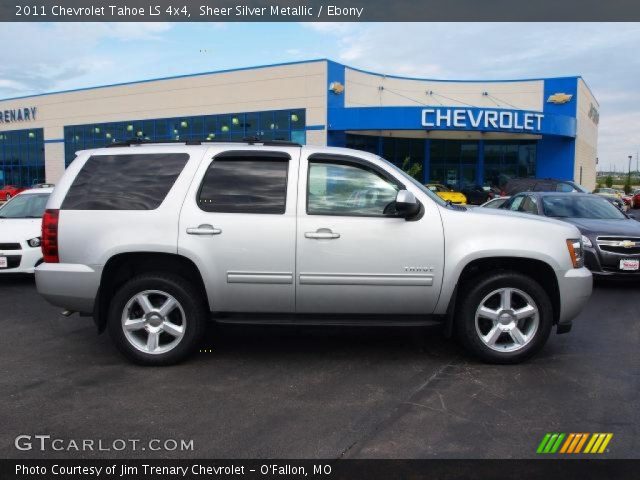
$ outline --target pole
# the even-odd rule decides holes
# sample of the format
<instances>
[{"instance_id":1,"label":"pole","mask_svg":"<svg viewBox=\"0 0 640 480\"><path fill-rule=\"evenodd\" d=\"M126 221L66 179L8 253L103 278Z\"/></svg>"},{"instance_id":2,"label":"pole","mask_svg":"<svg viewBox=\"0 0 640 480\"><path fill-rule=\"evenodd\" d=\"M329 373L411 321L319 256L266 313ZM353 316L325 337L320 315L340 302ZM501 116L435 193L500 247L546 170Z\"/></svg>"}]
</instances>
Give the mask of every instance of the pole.
<instances>
[{"instance_id":1,"label":"pole","mask_svg":"<svg viewBox=\"0 0 640 480\"><path fill-rule=\"evenodd\" d=\"M631 185L631 165L632 155L629 155L628 158L629 158L628 169L628 177L627 184L630 185Z\"/></svg>"}]
</instances>

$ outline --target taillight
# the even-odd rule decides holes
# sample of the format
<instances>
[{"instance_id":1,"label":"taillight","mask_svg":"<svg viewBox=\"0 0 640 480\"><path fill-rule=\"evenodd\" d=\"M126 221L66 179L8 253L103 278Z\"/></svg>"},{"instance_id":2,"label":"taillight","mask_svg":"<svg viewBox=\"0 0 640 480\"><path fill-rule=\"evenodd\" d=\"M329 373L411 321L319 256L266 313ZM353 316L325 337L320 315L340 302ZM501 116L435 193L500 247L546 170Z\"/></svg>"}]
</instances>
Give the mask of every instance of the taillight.
<instances>
[{"instance_id":1,"label":"taillight","mask_svg":"<svg viewBox=\"0 0 640 480\"><path fill-rule=\"evenodd\" d=\"M42 251L44 262L51 263L59 263L58 242L59 209L47 209L42 220Z\"/></svg>"}]
</instances>

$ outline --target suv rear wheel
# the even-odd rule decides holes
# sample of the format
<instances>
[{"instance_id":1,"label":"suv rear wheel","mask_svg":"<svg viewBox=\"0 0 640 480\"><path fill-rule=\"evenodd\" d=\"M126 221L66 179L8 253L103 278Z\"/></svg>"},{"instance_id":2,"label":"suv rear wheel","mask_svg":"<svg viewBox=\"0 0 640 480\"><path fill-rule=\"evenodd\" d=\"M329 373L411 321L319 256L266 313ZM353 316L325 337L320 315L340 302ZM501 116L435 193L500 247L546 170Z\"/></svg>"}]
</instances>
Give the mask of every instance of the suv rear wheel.
<instances>
[{"instance_id":1,"label":"suv rear wheel","mask_svg":"<svg viewBox=\"0 0 640 480\"><path fill-rule=\"evenodd\" d=\"M200 293L191 283L176 275L158 273L137 276L125 283L116 293L110 305L108 324L109 332L119 350L135 363L146 365L167 365L174 364L184 359L196 349L204 333L208 316L208 312Z\"/></svg>"},{"instance_id":2,"label":"suv rear wheel","mask_svg":"<svg viewBox=\"0 0 640 480\"><path fill-rule=\"evenodd\" d=\"M456 319L457 334L468 349L486 362L503 364L520 362L532 355L546 343L552 327L553 318L551 301L543 288L533 279L516 272L500 272L484 278L478 277L471 281L470 291L461 302Z\"/></svg>"}]
</instances>

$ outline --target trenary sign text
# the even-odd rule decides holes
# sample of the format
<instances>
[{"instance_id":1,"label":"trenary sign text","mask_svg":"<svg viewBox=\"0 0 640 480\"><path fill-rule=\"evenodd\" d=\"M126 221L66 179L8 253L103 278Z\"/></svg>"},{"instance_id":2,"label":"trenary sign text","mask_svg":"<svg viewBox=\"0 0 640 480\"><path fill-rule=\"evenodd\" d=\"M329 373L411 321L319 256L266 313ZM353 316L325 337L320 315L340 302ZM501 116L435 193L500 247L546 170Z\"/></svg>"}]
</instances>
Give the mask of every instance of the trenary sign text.
<instances>
[{"instance_id":1,"label":"trenary sign text","mask_svg":"<svg viewBox=\"0 0 640 480\"><path fill-rule=\"evenodd\" d=\"M23 108L9 109L4 110L0 110L0 123L10 123L28 121L35 121L36 119L37 107L27 107Z\"/></svg>"},{"instance_id":2,"label":"trenary sign text","mask_svg":"<svg viewBox=\"0 0 640 480\"><path fill-rule=\"evenodd\" d=\"M428 108L422 110L422 126L426 128L457 128L469 130L475 129L484 130L515 130L537 132L541 131L544 114L540 113L503 110L473 109L441 108Z\"/></svg>"}]
</instances>

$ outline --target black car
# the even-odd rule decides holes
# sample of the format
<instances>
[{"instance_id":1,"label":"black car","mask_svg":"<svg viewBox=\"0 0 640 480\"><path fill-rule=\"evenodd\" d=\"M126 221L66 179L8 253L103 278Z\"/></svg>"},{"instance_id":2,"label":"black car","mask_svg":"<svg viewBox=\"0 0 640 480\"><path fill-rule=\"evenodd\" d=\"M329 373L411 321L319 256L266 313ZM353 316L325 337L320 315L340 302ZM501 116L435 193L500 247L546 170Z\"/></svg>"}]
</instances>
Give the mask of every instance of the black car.
<instances>
[{"instance_id":1,"label":"black car","mask_svg":"<svg viewBox=\"0 0 640 480\"><path fill-rule=\"evenodd\" d=\"M581 231L585 254L585 263L594 275L640 278L640 223L619 210L604 198L592 194L547 192L523 192L512 197L501 207L504 209L549 217L572 223Z\"/></svg>"},{"instance_id":2,"label":"black car","mask_svg":"<svg viewBox=\"0 0 640 480\"><path fill-rule=\"evenodd\" d=\"M481 205L485 203L489 200L497 196L495 191L489 187L480 185L468 184L463 187L460 191L464 194L467 199L467 203L473 205Z\"/></svg>"},{"instance_id":3,"label":"black car","mask_svg":"<svg viewBox=\"0 0 640 480\"><path fill-rule=\"evenodd\" d=\"M544 179L532 178L514 178L508 180L502 189L501 196L512 196L521 192L552 192L589 193L589 191L582 186L570 180L561 180L549 178Z\"/></svg>"}]
</instances>

